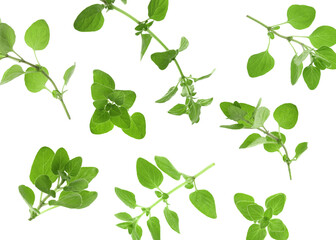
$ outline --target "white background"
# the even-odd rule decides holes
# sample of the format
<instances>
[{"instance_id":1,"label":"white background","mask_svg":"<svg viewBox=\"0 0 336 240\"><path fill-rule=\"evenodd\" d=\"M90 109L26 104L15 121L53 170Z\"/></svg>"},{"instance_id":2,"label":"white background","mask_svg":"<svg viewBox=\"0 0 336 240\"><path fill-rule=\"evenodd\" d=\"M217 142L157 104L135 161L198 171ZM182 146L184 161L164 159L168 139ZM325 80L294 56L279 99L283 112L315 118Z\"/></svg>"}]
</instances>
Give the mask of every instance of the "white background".
<instances>
[{"instance_id":1,"label":"white background","mask_svg":"<svg viewBox=\"0 0 336 240\"><path fill-rule=\"evenodd\" d=\"M105 14L105 25L100 31L93 33L81 33L73 30L73 21L84 8L99 1L92 0L60 1L30 0L7 1L1 0L0 5L0 18L15 30L17 38L15 50L26 59L34 62L33 52L24 43L24 31L37 19L46 19L51 30L50 43L46 50L37 53L40 61L47 69L60 87L64 71L76 61L77 67L65 96L65 100L73 119L68 121L59 102L53 99L46 90L34 95L27 91L22 77L0 87L0 122L1 196L0 239L58 239L64 237L68 239L131 239L127 232L114 226L119 222L113 215L123 210L137 216L138 211L130 211L114 194L115 185L134 192L140 205L150 206L156 199L155 194L138 184L135 168L136 159L141 156L154 163L154 155L165 156L171 160L177 169L188 174L194 174L214 161L216 166L197 179L198 189L207 189L215 196L218 218L214 220L205 217L192 206L188 198L189 191L183 189L170 197L171 209L179 213L181 236L176 233L165 223L162 204L153 209L152 214L161 220L162 239L245 239L250 223L236 209L233 200L234 193L241 192L254 196L257 203L264 206L265 199L272 194L283 192L288 196L284 210L279 216L287 226L292 240L311 239L333 239L335 223L335 168L333 123L336 116L334 108L336 81L336 72L324 71L319 87L313 91L308 90L302 78L294 87L290 85L289 66L293 51L285 40L279 39L272 41L270 52L275 59L275 68L263 77L252 79L247 74L246 63L249 56L265 50L267 46L267 36L264 28L246 18L247 13L270 25L286 21L286 10L292 4L312 4L318 13L311 28L299 32L287 26L280 28L283 34L308 35L321 24L335 26L334 1L269 1L265 0L243 1L201 1L189 0L171 1L166 19L151 28L170 48L178 48L180 38L185 35L190 41L189 49L181 54L178 59L185 73L197 77L208 73L214 68L218 69L212 78L196 84L197 96L204 98L215 97L212 105L202 109L200 124L191 125L187 116L179 117L170 115L166 112L183 98L177 96L167 104L158 104L154 102L178 81L178 71L172 63L166 71L160 71L150 60L150 53L163 50L154 40L143 60L139 62L141 39L134 35L134 23L117 12ZM18 193L17 187L22 184L32 187L29 179L30 167L37 152L41 146L47 146L56 151L59 147L65 147L71 157L82 156L84 166L95 166L101 170L88 189L98 191L98 199L88 208L81 210L73 210L58 208L40 216L32 222L28 222L28 208ZM219 103L223 101L239 101L255 105L260 97L264 98L262 103L272 111L282 103L291 102L297 105L299 110L299 122L293 130L285 131L288 148L292 156L297 143L309 141L309 150L296 162L292 164L293 181L289 181L286 165L277 153L266 153L261 146L246 150L238 150L239 146L252 131L248 130L235 131L218 128L222 124L231 124L220 111ZM131 89L137 93L137 100L131 112L140 111L145 115L147 123L147 134L144 140L134 140L117 128L106 134L97 136L90 134L89 121L94 110L90 93L93 69L100 69L110 74L114 79L118 89ZM130 1L128 5L117 4L140 19L146 19L148 1ZM166 175L161 189L168 191L177 184ZM143 240L151 239L144 218L140 223L144 229ZM14 63L7 60L0 63L1 73ZM270 117L265 126L271 130L276 129L275 121Z\"/></svg>"}]
</instances>

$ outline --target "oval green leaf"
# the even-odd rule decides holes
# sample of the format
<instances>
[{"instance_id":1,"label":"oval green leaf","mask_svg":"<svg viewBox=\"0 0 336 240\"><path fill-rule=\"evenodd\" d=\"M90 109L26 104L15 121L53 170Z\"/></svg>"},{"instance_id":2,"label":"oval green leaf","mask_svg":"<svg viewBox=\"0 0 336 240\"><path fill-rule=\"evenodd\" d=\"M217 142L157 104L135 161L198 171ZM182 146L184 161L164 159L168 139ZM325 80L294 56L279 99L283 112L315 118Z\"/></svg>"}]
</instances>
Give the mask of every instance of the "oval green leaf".
<instances>
[{"instance_id":1,"label":"oval green leaf","mask_svg":"<svg viewBox=\"0 0 336 240\"><path fill-rule=\"evenodd\" d=\"M35 185L35 182L37 178L41 175L47 175L51 181L51 182L55 182L57 178L57 176L52 172L51 168L53 160L55 154L52 149L51 149L47 147L42 147L38 152L36 155L31 168L30 174L30 178L31 182Z\"/></svg>"},{"instance_id":2,"label":"oval green leaf","mask_svg":"<svg viewBox=\"0 0 336 240\"><path fill-rule=\"evenodd\" d=\"M52 171L55 175L59 175L63 172L66 165L69 161L69 157L67 151L63 148L61 148L57 150L53 159L51 167Z\"/></svg>"},{"instance_id":3,"label":"oval green leaf","mask_svg":"<svg viewBox=\"0 0 336 240\"><path fill-rule=\"evenodd\" d=\"M8 25L4 23L0 23L0 53L1 55L5 55L10 52L13 51L13 48L15 41L16 38L14 30Z\"/></svg>"},{"instance_id":4,"label":"oval green leaf","mask_svg":"<svg viewBox=\"0 0 336 240\"><path fill-rule=\"evenodd\" d=\"M35 200L35 195L33 191L28 187L24 185L21 185L19 187L18 186L19 192L29 207L32 208L33 205Z\"/></svg>"},{"instance_id":5,"label":"oval green leaf","mask_svg":"<svg viewBox=\"0 0 336 240\"><path fill-rule=\"evenodd\" d=\"M217 217L216 210L215 201L211 193L206 190L196 190L196 191L190 194L189 197L189 198L191 202L199 211L205 215L210 218L216 219Z\"/></svg>"},{"instance_id":6,"label":"oval green leaf","mask_svg":"<svg viewBox=\"0 0 336 240\"><path fill-rule=\"evenodd\" d=\"M291 84L294 86L300 77L303 69L303 63L298 61L299 56L297 55L295 55L292 60L291 63Z\"/></svg>"},{"instance_id":7,"label":"oval green leaf","mask_svg":"<svg viewBox=\"0 0 336 240\"><path fill-rule=\"evenodd\" d=\"M80 157L76 157L68 162L65 166L64 170L69 174L69 176L73 177L77 176L79 172L82 165L82 158Z\"/></svg>"},{"instance_id":8,"label":"oval green leaf","mask_svg":"<svg viewBox=\"0 0 336 240\"><path fill-rule=\"evenodd\" d=\"M330 47L331 47L336 44L336 29L330 26L319 26L309 37L309 39L313 46L317 48L319 48L323 46Z\"/></svg>"},{"instance_id":9,"label":"oval green leaf","mask_svg":"<svg viewBox=\"0 0 336 240\"><path fill-rule=\"evenodd\" d=\"M315 18L316 13L315 9L309 6L303 5L293 5L288 8L287 14L288 22L288 23L292 25L295 29L299 29L299 30L307 28L311 25Z\"/></svg>"},{"instance_id":10,"label":"oval green leaf","mask_svg":"<svg viewBox=\"0 0 336 240\"><path fill-rule=\"evenodd\" d=\"M115 192L118 198L127 206L133 209L136 207L136 201L135 196L132 192L115 187Z\"/></svg>"},{"instance_id":11,"label":"oval green leaf","mask_svg":"<svg viewBox=\"0 0 336 240\"><path fill-rule=\"evenodd\" d=\"M142 139L145 137L146 133L146 123L145 118L142 113L136 112L131 116L131 120L130 127L127 129L122 129L124 133L133 138L138 139Z\"/></svg>"},{"instance_id":12,"label":"oval green leaf","mask_svg":"<svg viewBox=\"0 0 336 240\"><path fill-rule=\"evenodd\" d=\"M247 66L247 68L249 76L253 78L261 76L273 69L274 65L274 60L272 56L270 55L268 51L266 51L251 56L248 61Z\"/></svg>"},{"instance_id":13,"label":"oval green leaf","mask_svg":"<svg viewBox=\"0 0 336 240\"><path fill-rule=\"evenodd\" d=\"M7 70L6 71L3 76L0 85L1 85L9 82L23 74L25 73L20 65L13 65Z\"/></svg>"},{"instance_id":14,"label":"oval green leaf","mask_svg":"<svg viewBox=\"0 0 336 240\"><path fill-rule=\"evenodd\" d=\"M149 18L150 18L157 21L162 21L165 17L168 10L168 6L169 2L168 0L151 0L148 6L148 14Z\"/></svg>"},{"instance_id":15,"label":"oval green leaf","mask_svg":"<svg viewBox=\"0 0 336 240\"><path fill-rule=\"evenodd\" d=\"M153 53L151 56L152 61L158 66L160 70L163 70L167 68L169 64L173 61L178 54L178 51L174 50L167 50L169 51Z\"/></svg>"},{"instance_id":16,"label":"oval green leaf","mask_svg":"<svg viewBox=\"0 0 336 240\"><path fill-rule=\"evenodd\" d=\"M264 228L260 228L260 225L258 224L253 224L249 227L248 232L246 238L246 240L264 240L267 234L266 229Z\"/></svg>"},{"instance_id":17,"label":"oval green leaf","mask_svg":"<svg viewBox=\"0 0 336 240\"><path fill-rule=\"evenodd\" d=\"M154 217L150 217L148 221L147 220L147 225L150 232L153 240L160 240L160 223L158 218Z\"/></svg>"},{"instance_id":18,"label":"oval green leaf","mask_svg":"<svg viewBox=\"0 0 336 240\"><path fill-rule=\"evenodd\" d=\"M112 130L114 126L112 122L111 121L107 121L102 123L95 123L91 117L90 124L90 129L91 133L99 135L100 134L104 134Z\"/></svg>"},{"instance_id":19,"label":"oval green leaf","mask_svg":"<svg viewBox=\"0 0 336 240\"><path fill-rule=\"evenodd\" d=\"M103 8L104 10L104 5L100 4L95 4L88 7L81 12L76 19L74 23L74 28L79 31L84 32L88 32L97 31L102 28L102 27L104 23L104 17L102 13Z\"/></svg>"},{"instance_id":20,"label":"oval green leaf","mask_svg":"<svg viewBox=\"0 0 336 240\"><path fill-rule=\"evenodd\" d=\"M284 207L286 200L286 195L282 193L278 193L278 194L273 195L267 198L265 202L265 205L267 209L271 208L272 210L273 215L277 215L281 213Z\"/></svg>"},{"instance_id":21,"label":"oval green leaf","mask_svg":"<svg viewBox=\"0 0 336 240\"><path fill-rule=\"evenodd\" d=\"M281 105L274 111L273 116L274 118L278 123L280 127L285 129L289 129L293 128L296 124L298 120L298 111L297 107L293 104L289 103L286 103Z\"/></svg>"},{"instance_id":22,"label":"oval green leaf","mask_svg":"<svg viewBox=\"0 0 336 240\"><path fill-rule=\"evenodd\" d=\"M249 135L241 145L239 148L242 149L256 146L262 144L266 143L267 141L266 137L262 137L258 134L256 133L252 133L254 134Z\"/></svg>"},{"instance_id":23,"label":"oval green leaf","mask_svg":"<svg viewBox=\"0 0 336 240\"><path fill-rule=\"evenodd\" d=\"M168 224L172 229L178 233L180 233L179 226L179 219L177 214L173 211L172 211L166 206L164 210L164 215L166 220Z\"/></svg>"},{"instance_id":24,"label":"oval green leaf","mask_svg":"<svg viewBox=\"0 0 336 240\"><path fill-rule=\"evenodd\" d=\"M270 235L273 239L280 240L287 240L289 236L289 233L287 228L283 222L279 219L271 219L268 226L268 231Z\"/></svg>"},{"instance_id":25,"label":"oval green leaf","mask_svg":"<svg viewBox=\"0 0 336 240\"><path fill-rule=\"evenodd\" d=\"M42 50L46 48L49 42L50 38L50 32L49 27L45 20L41 19L33 23L27 30L24 37L26 44L30 47L35 51L38 50Z\"/></svg>"},{"instance_id":26,"label":"oval green leaf","mask_svg":"<svg viewBox=\"0 0 336 240\"><path fill-rule=\"evenodd\" d=\"M31 92L36 93L44 89L45 89L45 85L48 80L48 79L42 72L37 70L36 68L30 67L26 70L26 73L24 79L27 89ZM49 74L47 69L43 67L42 66L42 71L48 75Z\"/></svg>"},{"instance_id":27,"label":"oval green leaf","mask_svg":"<svg viewBox=\"0 0 336 240\"><path fill-rule=\"evenodd\" d=\"M315 90L318 85L320 80L321 74L321 73L320 69L312 65L311 65L307 67L306 67L303 72L303 77L305 82L310 90Z\"/></svg>"},{"instance_id":28,"label":"oval green leaf","mask_svg":"<svg viewBox=\"0 0 336 240\"><path fill-rule=\"evenodd\" d=\"M151 189L158 188L161 184L163 180L163 176L160 170L158 169L152 164L146 160L142 158L138 158L136 165L137 176L140 183L145 187Z\"/></svg>"},{"instance_id":29,"label":"oval green leaf","mask_svg":"<svg viewBox=\"0 0 336 240\"><path fill-rule=\"evenodd\" d=\"M169 176L176 180L179 180L181 176L181 173L177 171L175 167L173 165L167 158L159 156L155 156L155 161L157 166L165 173Z\"/></svg>"}]
</instances>

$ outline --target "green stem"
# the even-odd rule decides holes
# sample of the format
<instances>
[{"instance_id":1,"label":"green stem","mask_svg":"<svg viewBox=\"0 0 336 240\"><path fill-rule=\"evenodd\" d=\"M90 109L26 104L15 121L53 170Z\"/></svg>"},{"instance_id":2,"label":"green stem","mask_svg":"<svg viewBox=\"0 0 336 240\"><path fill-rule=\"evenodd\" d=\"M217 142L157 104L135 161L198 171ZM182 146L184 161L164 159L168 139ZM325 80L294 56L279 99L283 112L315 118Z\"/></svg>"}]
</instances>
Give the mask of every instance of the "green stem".
<instances>
[{"instance_id":1,"label":"green stem","mask_svg":"<svg viewBox=\"0 0 336 240\"><path fill-rule=\"evenodd\" d=\"M30 66L31 67L35 68L38 72L42 73L51 83L56 91L60 93L60 92L57 87L55 83L47 73L39 66L31 63L25 60L19 55L16 53L15 53L19 58L14 57L7 54L8 55L4 56L15 61L20 62L18 63L23 63ZM65 104L63 99L63 95L61 94L59 98L58 98L60 101L65 111L68 118L69 119L71 119L70 115Z\"/></svg>"},{"instance_id":2,"label":"green stem","mask_svg":"<svg viewBox=\"0 0 336 240\"><path fill-rule=\"evenodd\" d=\"M291 168L290 167L290 162L287 162L288 169L290 180L292 180Z\"/></svg>"}]
</instances>

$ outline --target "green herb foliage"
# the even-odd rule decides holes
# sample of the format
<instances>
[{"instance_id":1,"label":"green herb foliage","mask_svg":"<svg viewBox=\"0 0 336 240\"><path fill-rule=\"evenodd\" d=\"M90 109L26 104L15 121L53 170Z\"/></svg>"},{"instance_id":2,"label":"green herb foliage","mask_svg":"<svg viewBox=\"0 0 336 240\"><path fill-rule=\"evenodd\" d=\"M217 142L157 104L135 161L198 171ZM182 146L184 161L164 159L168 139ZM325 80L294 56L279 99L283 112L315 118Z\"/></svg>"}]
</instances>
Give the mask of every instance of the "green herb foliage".
<instances>
[{"instance_id":1,"label":"green herb foliage","mask_svg":"<svg viewBox=\"0 0 336 240\"><path fill-rule=\"evenodd\" d=\"M88 188L90 182L95 178L98 173L98 169L94 167L82 167L82 157L77 157L70 160L67 151L63 148L58 149L55 154L52 149L43 146L38 152L31 167L30 178L31 182L40 192L36 207L34 207L35 199L35 194L32 189L24 185L19 185L19 191L29 208L30 215L29 220L32 220L41 214L60 206L72 209L81 209L87 207L93 203L97 197L97 192L85 190ZM50 207L42 211L42 208L48 206Z\"/></svg>"},{"instance_id":2,"label":"green herb foliage","mask_svg":"<svg viewBox=\"0 0 336 240\"><path fill-rule=\"evenodd\" d=\"M11 59L17 63L4 72L0 85L7 83L24 74L24 81L27 88L30 92L36 93L44 89L50 92L52 96L60 101L69 119L71 118L63 99L63 95L67 90L64 89L68 83L75 69L75 65L74 65L67 69L64 75L64 80L62 90L60 91L53 80L50 76L47 68L41 65L37 57L36 51L44 50L48 45L50 37L50 32L49 27L45 20L38 20L31 25L27 30L24 37L26 44L33 50L37 64L34 64L23 59L14 49L15 40L16 38L14 30L8 25L0 22L0 60L7 59ZM49 81L54 89L55 90L49 90L45 84ZM28 67L25 71L21 65L27 65Z\"/></svg>"},{"instance_id":3,"label":"green herb foliage","mask_svg":"<svg viewBox=\"0 0 336 240\"><path fill-rule=\"evenodd\" d=\"M213 163L195 175L191 176L182 173L177 170L168 159L164 157L156 156L155 161L157 167L143 158L138 158L136 165L137 176L140 183L144 187L152 190L157 199L155 202L148 207L143 207L137 204L135 196L132 192L118 188L115 188L115 192L118 197L124 204L132 209L139 208L143 212L133 218L130 213L122 212L115 214L116 217L123 222L116 225L123 229L127 229L133 240L140 240L142 236L142 229L139 224L140 219L145 215L148 217L147 226L152 236L153 240L157 240L161 239L161 228L159 219L156 217L151 215L151 210L157 205L162 202L166 205L163 211L167 223L175 232L180 233L179 220L178 214L172 210L169 204L169 199L173 193L181 188L194 189L192 193L189 196L190 202L202 213L208 217L213 219L217 218L216 208L214 199L210 192L204 189L200 190L196 188L195 179L215 165ZM164 179L163 173L167 174L167 175L178 182L183 177L184 181L168 192L163 191L160 187Z\"/></svg>"},{"instance_id":4,"label":"green herb foliage","mask_svg":"<svg viewBox=\"0 0 336 240\"><path fill-rule=\"evenodd\" d=\"M294 85L302 75L306 84L310 90L314 90L319 85L322 70L331 69L336 69L336 53L330 48L336 44L336 29L330 26L321 26L316 29L308 36L285 36L279 33L280 26L284 24L289 24L294 28L298 30L305 29L311 25L315 18L316 11L313 7L302 5L293 5L288 8L287 15L287 22L282 23L271 26L269 26L250 16L247 17L266 28L269 40L269 43L266 51L251 56L248 61L247 67L248 73L250 77L258 77L263 75L273 69L274 65L274 58L269 54L270 41L277 36L287 41L294 51L294 55L290 65L290 72L291 84ZM297 39L302 38L310 40L311 46ZM304 67L304 61L309 59L309 64ZM300 47L301 51L297 51L295 45Z\"/></svg>"},{"instance_id":5,"label":"green herb foliage","mask_svg":"<svg viewBox=\"0 0 336 240\"><path fill-rule=\"evenodd\" d=\"M253 133L247 137L240 147L242 149L256 146L262 144L264 148L267 152L278 152L281 156L286 165L287 163L290 179L292 179L290 166L292 162L297 160L301 154L307 150L307 142L305 142L298 144L295 150L295 156L290 159L287 148L285 147L286 137L280 130L282 128L287 130L294 128L298 120L298 109L294 104L288 103L282 104L274 111L273 116L279 127L277 131L270 132L266 129L265 124L266 121L270 115L270 110L265 107L261 107L261 98L256 107L243 103L233 102L235 103L223 102L220 105L221 110L227 118L236 122L236 124L230 125L222 125L221 127L229 129L252 129L257 130L263 134L265 135L263 136L257 133Z\"/></svg>"},{"instance_id":6,"label":"green herb foliage","mask_svg":"<svg viewBox=\"0 0 336 240\"><path fill-rule=\"evenodd\" d=\"M179 71L180 77L176 85L171 87L163 97L156 101L158 103L164 103L170 100L178 92L179 88L182 89L181 96L185 98L185 101L176 105L169 110L168 113L179 116L185 114L187 114L192 123L198 123L200 119L201 107L207 106L211 104L213 98L205 99L196 99L196 94L194 85L197 81L209 78L213 72L207 75L197 78L191 76L193 75L186 76L183 72L181 67L176 58L180 53L188 48L189 42L186 37L182 37L178 48L174 49L168 48L158 36L149 29L155 22L162 21L167 14L169 2L168 0L150 0L148 7L148 19L144 21L140 21L115 5L115 0L101 0L102 4L95 4L88 7L79 14L74 23L74 28L79 31L86 32L97 31L102 28L104 21L103 10L118 12L134 21L137 25L135 28L137 36L141 36L141 42L142 40L140 55L140 59L142 59L150 45L152 39L154 39L164 48L164 52L156 52L151 55L152 60L160 70L165 70L173 61ZM112 125L106 124L109 129ZM124 0L123 3L125 4L128 2Z\"/></svg>"},{"instance_id":7,"label":"green herb foliage","mask_svg":"<svg viewBox=\"0 0 336 240\"><path fill-rule=\"evenodd\" d=\"M145 137L146 131L146 124L144 116L139 112L129 115L128 111L133 105L137 96L133 91L127 90L115 90L115 83L111 76L100 70L93 70L93 78L94 82L91 87L91 93L94 101L93 103L95 110L90 122L90 129L93 134L103 134L112 130L116 126L122 129L124 133L136 139L141 139Z\"/></svg>"},{"instance_id":8,"label":"green herb foliage","mask_svg":"<svg viewBox=\"0 0 336 240\"><path fill-rule=\"evenodd\" d=\"M286 195L282 193L275 194L267 198L265 202L266 210L260 205L256 204L253 197L242 193L237 193L234 197L234 201L236 206L242 215L248 220L254 222L249 228L247 233L246 240L263 240L267 236L267 230L269 234L273 239L280 240L284 240L288 239L289 235L288 230L284 223L279 219L272 217L281 213L284 207L286 200Z\"/></svg>"}]
</instances>

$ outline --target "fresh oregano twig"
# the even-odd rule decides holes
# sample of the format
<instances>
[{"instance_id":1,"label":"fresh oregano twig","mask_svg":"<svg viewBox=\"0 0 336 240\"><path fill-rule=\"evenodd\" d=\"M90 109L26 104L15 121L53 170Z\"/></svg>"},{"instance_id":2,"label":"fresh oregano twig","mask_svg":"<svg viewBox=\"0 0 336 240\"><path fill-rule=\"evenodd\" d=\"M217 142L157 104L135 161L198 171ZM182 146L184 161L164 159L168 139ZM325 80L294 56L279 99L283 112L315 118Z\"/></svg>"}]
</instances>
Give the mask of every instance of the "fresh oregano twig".
<instances>
[{"instance_id":1,"label":"fresh oregano twig","mask_svg":"<svg viewBox=\"0 0 336 240\"><path fill-rule=\"evenodd\" d=\"M186 175L178 171L167 158L156 156L155 161L158 168L143 158L139 158L136 165L138 180L145 187L151 189L155 189L155 194L158 199L148 207L143 207L137 204L134 193L119 188L115 188L115 192L119 199L129 207L133 209L140 208L142 212L135 217L125 212L121 212L115 215L119 219L123 221L123 222L116 225L123 229L127 229L133 240L140 240L142 235L142 229L138 224L141 218L146 215L149 218L147 224L153 240L160 240L161 238L160 233L161 231L159 219L151 215L151 210L161 202L165 203L164 214L166 221L171 228L178 233L180 233L178 216L176 212L170 210L168 201L171 195L178 190L184 187L188 189L195 188L195 191L190 194L189 198L192 204L203 214L213 219L217 217L215 203L213 196L206 190L197 190L195 182L196 178L197 178L215 165L216 164L211 164L198 173L193 176ZM160 187L163 180L163 176L162 171L172 178L178 181L182 177L186 180L167 192L164 192Z\"/></svg>"},{"instance_id":2,"label":"fresh oregano twig","mask_svg":"<svg viewBox=\"0 0 336 240\"><path fill-rule=\"evenodd\" d=\"M237 122L236 124L230 125L222 125L221 127L229 129L255 129L265 134L265 137L260 136L260 134L256 133L249 135L239 148L243 149L256 146L262 144L267 152L278 152L281 156L283 160L287 165L290 179L292 180L291 168L290 167L291 163L299 158L303 152L307 150L308 146L307 142L305 142L298 144L295 150L295 156L291 159L285 145L286 139L285 135L281 133L280 128L287 129L292 129L296 125L298 118L298 109L294 104L288 103L282 104L274 111L273 116L279 126L277 131L270 132L264 125L270 114L270 110L265 107L260 107L261 103L261 98L256 107L243 103L233 102L235 103L225 102L220 103L220 107L224 114L227 118Z\"/></svg>"},{"instance_id":3,"label":"fresh oregano twig","mask_svg":"<svg viewBox=\"0 0 336 240\"><path fill-rule=\"evenodd\" d=\"M336 29L330 26L320 26L308 36L286 36L277 32L282 24L289 24L294 28L299 30L307 28L311 25L315 18L316 12L314 8L304 5L293 5L288 8L287 15L287 21L283 23L270 26L263 23L255 18L248 15L247 17L257 23L266 28L269 39L269 43L266 51L253 55L248 59L247 69L250 77L257 77L265 74L274 68L274 58L269 54L270 41L277 36L286 40L294 51L295 54L291 62L291 81L292 85L296 84L302 73L302 75L309 89L313 90L318 86L321 75L321 70L330 69L336 69L336 54L330 47L336 44ZM308 56L310 56L310 64L303 69L303 63ZM299 38L308 38L312 46L309 45L299 40ZM297 44L303 51L299 54L297 50L292 43Z\"/></svg>"},{"instance_id":4,"label":"fresh oregano twig","mask_svg":"<svg viewBox=\"0 0 336 240\"><path fill-rule=\"evenodd\" d=\"M132 15L115 5L113 0L101 0L104 4L95 4L88 7L81 12L74 22L75 29L82 32L98 31L103 25L104 21L103 10L119 12L133 21L138 25L135 27L136 35L141 35L142 40L141 55L141 60L150 45L152 39L154 39L163 47L165 51L152 54L151 57L152 61L162 70L166 69L171 62L174 62L179 72L180 76L178 83L169 89L167 93L160 99L155 102L160 103L164 103L171 99L177 92L180 85L182 87L182 91L181 95L186 98L185 103L183 104L178 104L168 111L170 114L179 115L188 114L192 123L196 123L199 122L200 118L201 107L210 105L213 99L199 99L195 101L196 91L195 93L194 83L196 82L210 77L213 72L202 77L196 78L185 75L179 63L176 58L179 53L187 49L189 42L185 37L182 37L180 47L175 50L170 49L150 28L155 21L162 21L165 17L168 10L168 0L151 0L148 7L148 19L144 21L140 21ZM122 2L126 4L126 0Z\"/></svg>"},{"instance_id":5,"label":"fresh oregano twig","mask_svg":"<svg viewBox=\"0 0 336 240\"><path fill-rule=\"evenodd\" d=\"M49 147L42 147L38 152L31 167L30 178L31 182L37 189L41 191L39 202L36 208L33 207L35 200L35 195L32 189L24 185L19 185L19 192L29 207L30 215L29 220L33 220L38 216L60 206L72 209L81 209L89 206L97 197L97 192L84 190L88 188L90 182L95 178L98 173L98 169L94 167L82 167L82 157L77 157L71 160L70 161L67 151L63 148L58 149L55 154ZM51 197L56 198L56 194L60 192L58 200L49 200ZM41 209L46 206L51 206L42 212ZM54 182L57 186L53 189L52 189Z\"/></svg>"},{"instance_id":6,"label":"fresh oregano twig","mask_svg":"<svg viewBox=\"0 0 336 240\"><path fill-rule=\"evenodd\" d=\"M65 111L68 118L70 119L70 115L64 102L63 97L64 93L68 90L63 90L68 83L75 69L75 65L74 65L67 69L64 75L64 82L61 92L58 88L54 81L50 76L48 70L38 62L36 51L45 49L49 43L50 35L49 25L43 20L38 20L31 25L27 30L25 34L25 41L28 46L33 49L37 64L34 64L26 60L17 53L13 48L16 36L14 30L8 25L4 23L0 23L0 60L5 59L10 59L22 64L28 65L29 67L25 72L20 65L14 65L5 72L2 78L0 85L7 83L20 76L24 75L25 84L28 90L34 93L38 92L44 89L48 90L52 95L52 96L60 101ZM52 91L45 86L48 81L52 84L54 90ZM10 53L16 54L15 56L8 54Z\"/></svg>"}]
</instances>

